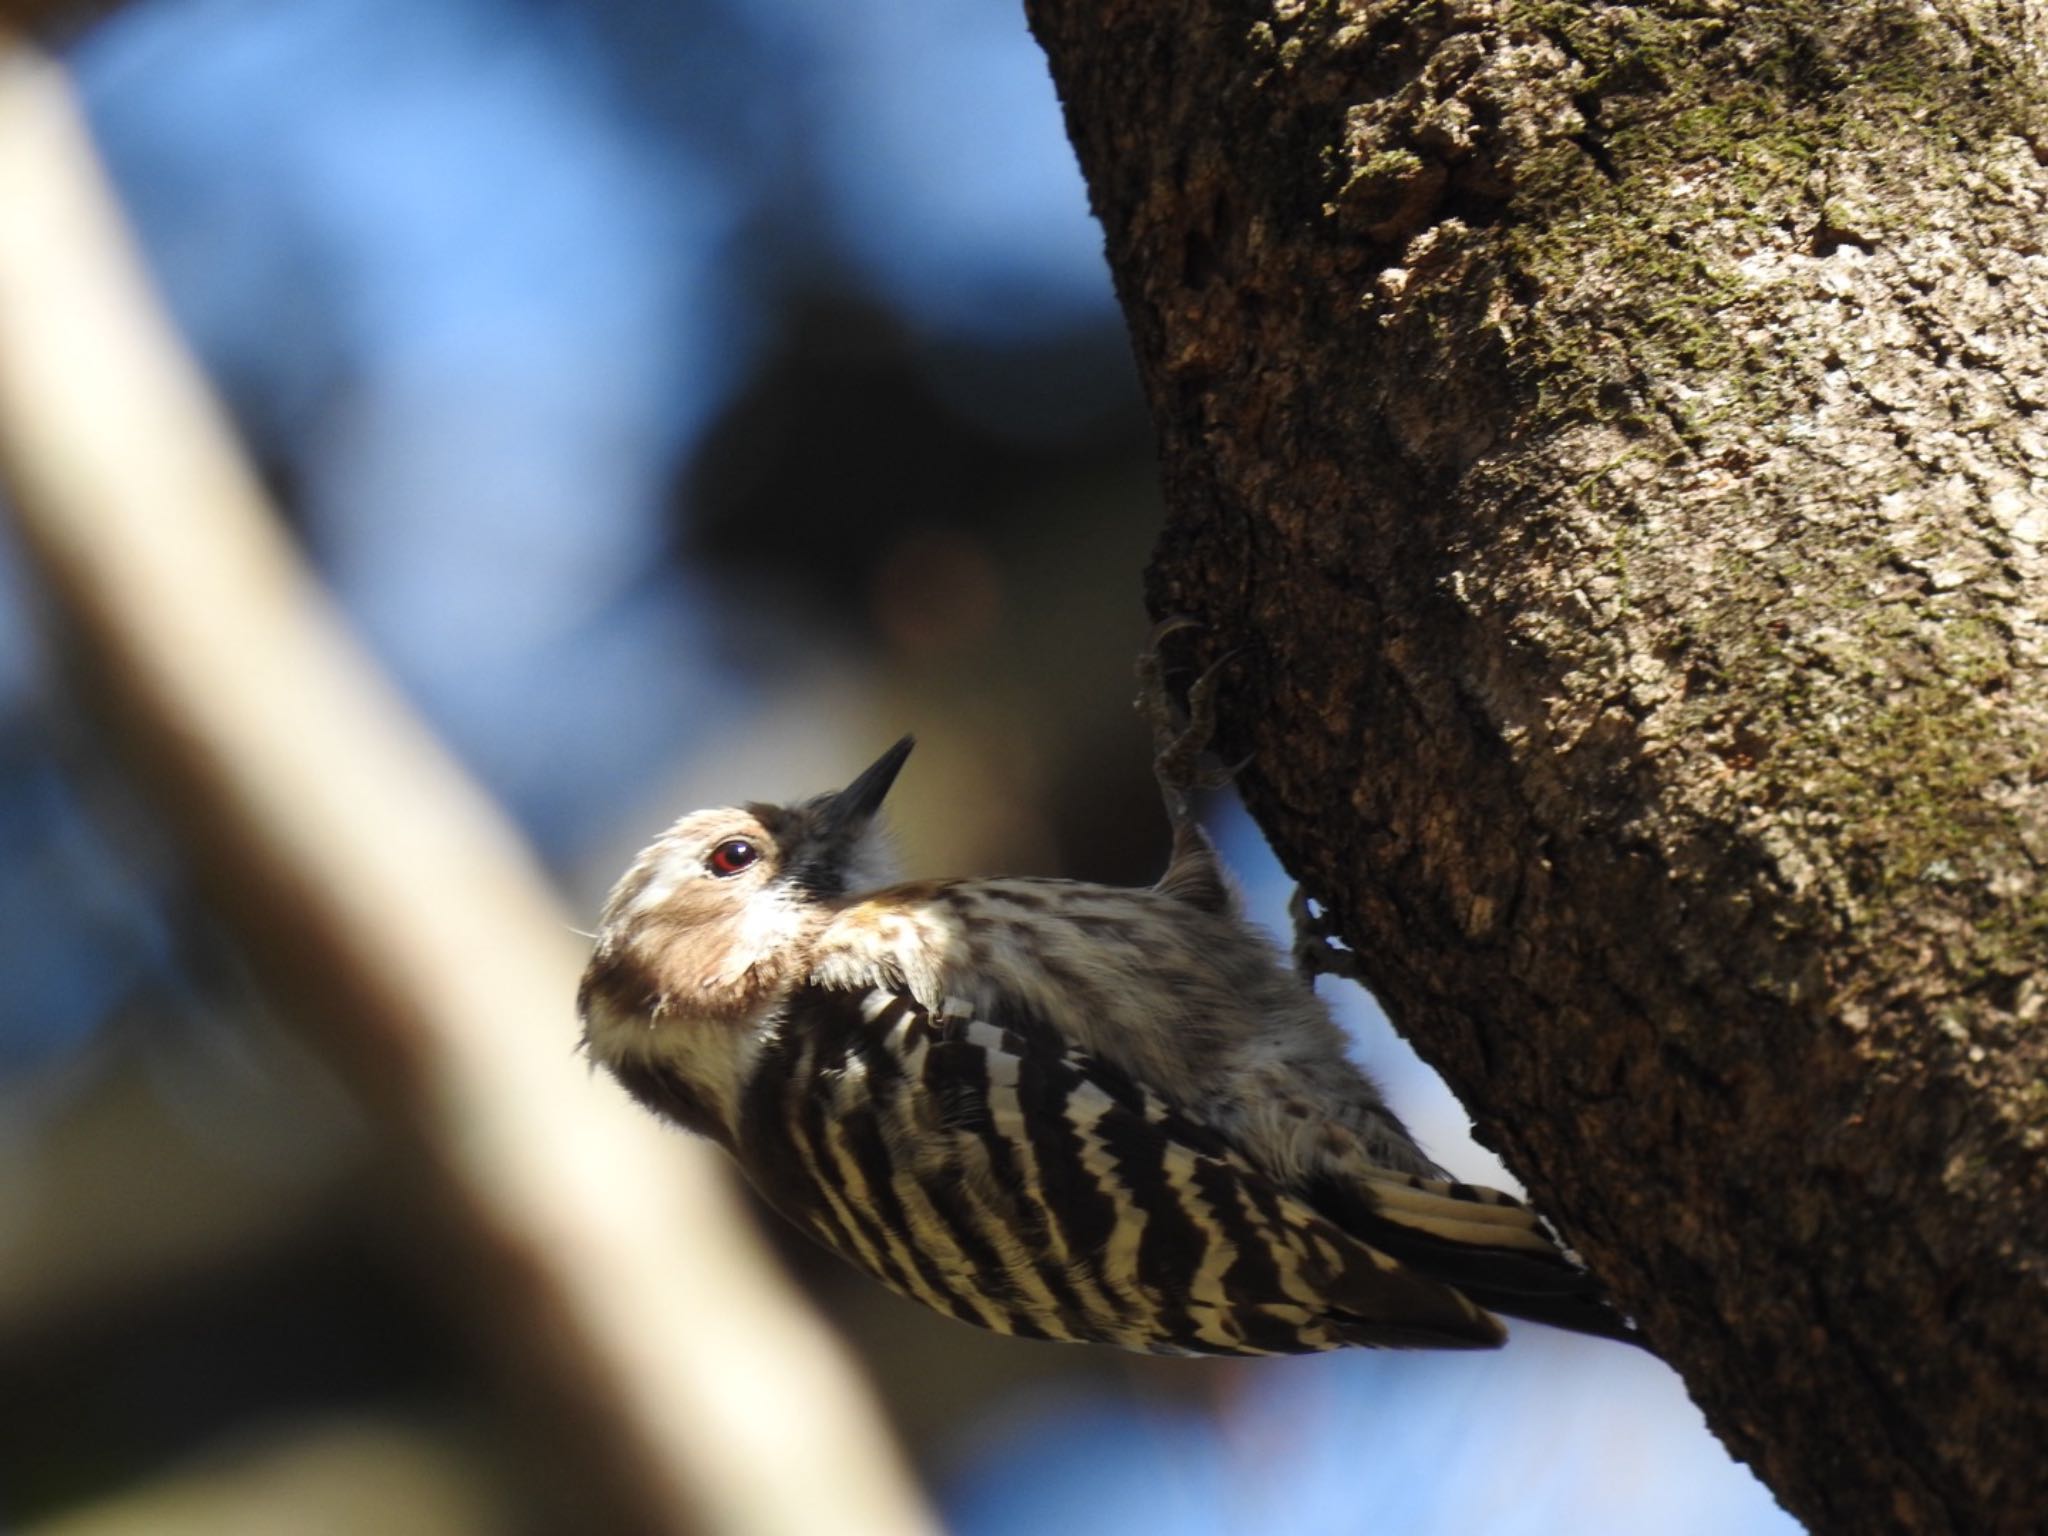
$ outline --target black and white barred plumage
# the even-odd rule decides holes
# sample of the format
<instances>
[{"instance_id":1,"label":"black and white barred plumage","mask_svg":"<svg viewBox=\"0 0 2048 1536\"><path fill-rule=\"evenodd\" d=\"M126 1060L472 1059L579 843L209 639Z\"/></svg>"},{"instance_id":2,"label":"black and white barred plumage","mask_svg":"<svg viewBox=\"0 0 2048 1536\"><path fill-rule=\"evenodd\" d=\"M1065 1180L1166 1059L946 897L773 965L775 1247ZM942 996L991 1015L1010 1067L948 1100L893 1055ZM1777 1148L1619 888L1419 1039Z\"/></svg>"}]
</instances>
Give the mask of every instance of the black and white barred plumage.
<instances>
[{"instance_id":1,"label":"black and white barred plumage","mask_svg":"<svg viewBox=\"0 0 2048 1536\"><path fill-rule=\"evenodd\" d=\"M1143 891L1044 879L884 883L872 820L910 747L906 739L845 791L791 807L756 806L694 813L650 846L612 895L580 998L588 1050L648 1106L724 1144L770 1204L831 1249L908 1298L996 1332L1168 1353L1267 1354L1361 1345L1487 1347L1504 1338L1495 1311L1614 1337L1633 1337L1519 1201L1445 1180L1345 1055L1342 1035L1311 991L1243 920L1200 834L1183 827L1167 878Z\"/></svg>"}]
</instances>

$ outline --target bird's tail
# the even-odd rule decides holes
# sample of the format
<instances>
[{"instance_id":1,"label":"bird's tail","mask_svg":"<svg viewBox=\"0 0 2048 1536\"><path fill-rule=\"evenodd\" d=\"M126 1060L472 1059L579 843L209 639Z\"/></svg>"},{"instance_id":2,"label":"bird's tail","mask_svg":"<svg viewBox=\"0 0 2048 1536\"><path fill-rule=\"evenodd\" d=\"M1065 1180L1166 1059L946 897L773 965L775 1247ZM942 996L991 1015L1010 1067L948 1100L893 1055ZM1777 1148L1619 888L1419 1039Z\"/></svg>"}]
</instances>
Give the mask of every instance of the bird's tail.
<instances>
[{"instance_id":1,"label":"bird's tail","mask_svg":"<svg viewBox=\"0 0 2048 1536\"><path fill-rule=\"evenodd\" d=\"M1361 1241L1454 1288L1487 1310L1586 1334L1640 1344L1641 1336L1607 1304L1594 1278L1556 1243L1533 1210L1504 1192L1392 1171L1375 1171L1357 1179L1326 1179L1310 1196L1316 1206Z\"/></svg>"}]
</instances>

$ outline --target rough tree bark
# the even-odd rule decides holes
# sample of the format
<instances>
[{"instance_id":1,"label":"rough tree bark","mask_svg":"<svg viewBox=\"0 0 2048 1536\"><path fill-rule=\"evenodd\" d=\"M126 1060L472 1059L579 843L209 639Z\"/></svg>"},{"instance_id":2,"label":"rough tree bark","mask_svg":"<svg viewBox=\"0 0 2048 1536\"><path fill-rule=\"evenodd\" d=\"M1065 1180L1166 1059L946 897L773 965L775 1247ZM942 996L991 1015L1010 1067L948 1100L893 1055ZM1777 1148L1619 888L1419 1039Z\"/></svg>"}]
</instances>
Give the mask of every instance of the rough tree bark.
<instances>
[{"instance_id":1,"label":"rough tree bark","mask_svg":"<svg viewBox=\"0 0 2048 1536\"><path fill-rule=\"evenodd\" d=\"M1029 0L1091 189L1157 421L1170 516L1151 575L1153 608L1204 619L1209 654L1237 650L1220 743L1282 858L1334 912L1378 996L1687 1381L1717 1430L1816 1531L2033 1529L2048 1507L2048 1228L2043 966L2048 926L2048 311L2040 7L1989 3L1324 3L1320 0Z\"/></svg>"}]
</instances>

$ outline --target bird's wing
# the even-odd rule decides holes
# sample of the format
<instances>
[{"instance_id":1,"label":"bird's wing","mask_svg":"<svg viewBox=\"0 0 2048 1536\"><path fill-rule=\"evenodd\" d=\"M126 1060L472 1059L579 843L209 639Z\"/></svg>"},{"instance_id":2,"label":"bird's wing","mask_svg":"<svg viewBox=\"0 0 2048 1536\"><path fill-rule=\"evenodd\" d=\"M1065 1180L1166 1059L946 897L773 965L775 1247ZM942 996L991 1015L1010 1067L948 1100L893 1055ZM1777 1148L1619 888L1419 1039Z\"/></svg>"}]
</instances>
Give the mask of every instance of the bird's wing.
<instances>
[{"instance_id":1,"label":"bird's wing","mask_svg":"<svg viewBox=\"0 0 2048 1536\"><path fill-rule=\"evenodd\" d=\"M1160 1352L1290 1353L1357 1344L1487 1348L1502 1341L1500 1324L1461 1294L1355 1237L1251 1168L1208 1130L1108 1063L1079 1052L1030 1020L993 1020L958 1002L930 1011L901 989L845 990L812 986L795 995L743 1093L736 1144L742 1163L772 1202L831 1247L901 1292L953 1316L1012 1334L1105 1342Z\"/></svg>"}]
</instances>

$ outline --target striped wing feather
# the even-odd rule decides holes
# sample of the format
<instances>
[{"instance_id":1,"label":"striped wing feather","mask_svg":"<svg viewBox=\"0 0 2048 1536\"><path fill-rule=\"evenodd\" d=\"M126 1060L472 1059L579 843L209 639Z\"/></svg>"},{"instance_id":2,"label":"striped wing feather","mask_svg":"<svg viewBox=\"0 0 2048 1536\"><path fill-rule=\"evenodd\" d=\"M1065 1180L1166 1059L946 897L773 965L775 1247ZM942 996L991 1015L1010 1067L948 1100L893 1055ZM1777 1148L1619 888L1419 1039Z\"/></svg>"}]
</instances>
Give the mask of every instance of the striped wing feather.
<instances>
[{"instance_id":1,"label":"striped wing feather","mask_svg":"<svg viewBox=\"0 0 2048 1536\"><path fill-rule=\"evenodd\" d=\"M901 991L852 992L814 987L798 993L748 1081L735 1140L741 1162L769 1201L828 1246L897 1291L951 1316L1005 1333L1173 1353L1288 1354L1361 1344L1486 1348L1502 1341L1500 1324L1463 1296L1359 1237L1247 1166L1211 1133L1105 1063L1078 1053L1029 1020L993 1020L951 1003L936 1018Z\"/></svg>"}]
</instances>

